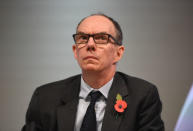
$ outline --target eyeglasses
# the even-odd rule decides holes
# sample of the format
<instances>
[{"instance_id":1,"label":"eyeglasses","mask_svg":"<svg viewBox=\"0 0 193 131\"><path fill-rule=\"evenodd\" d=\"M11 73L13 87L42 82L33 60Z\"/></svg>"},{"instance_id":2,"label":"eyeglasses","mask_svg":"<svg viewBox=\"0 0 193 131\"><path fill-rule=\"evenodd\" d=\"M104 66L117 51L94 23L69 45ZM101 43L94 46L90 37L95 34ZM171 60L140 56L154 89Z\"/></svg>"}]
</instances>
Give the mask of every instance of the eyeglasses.
<instances>
[{"instance_id":1,"label":"eyeglasses","mask_svg":"<svg viewBox=\"0 0 193 131\"><path fill-rule=\"evenodd\" d=\"M80 45L84 45L88 43L90 37L92 37L95 43L99 45L99 44L103 45L101 44L105 44L109 43L109 39L110 40L109 38L112 38L115 42L112 42L117 44L120 45L121 45L112 35L103 33L98 33L100 34L73 34L73 37L76 44Z\"/></svg>"}]
</instances>

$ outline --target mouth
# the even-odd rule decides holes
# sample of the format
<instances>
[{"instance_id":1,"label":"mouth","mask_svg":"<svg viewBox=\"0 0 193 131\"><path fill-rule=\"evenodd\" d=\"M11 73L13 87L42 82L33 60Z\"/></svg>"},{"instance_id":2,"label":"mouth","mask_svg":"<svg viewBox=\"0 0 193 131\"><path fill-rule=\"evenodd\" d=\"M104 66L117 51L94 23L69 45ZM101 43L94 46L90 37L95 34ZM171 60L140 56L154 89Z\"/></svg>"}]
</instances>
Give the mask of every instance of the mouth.
<instances>
[{"instance_id":1,"label":"mouth","mask_svg":"<svg viewBox=\"0 0 193 131\"><path fill-rule=\"evenodd\" d=\"M85 59L83 60L92 59L97 59L97 57L93 56L88 56L83 58Z\"/></svg>"}]
</instances>

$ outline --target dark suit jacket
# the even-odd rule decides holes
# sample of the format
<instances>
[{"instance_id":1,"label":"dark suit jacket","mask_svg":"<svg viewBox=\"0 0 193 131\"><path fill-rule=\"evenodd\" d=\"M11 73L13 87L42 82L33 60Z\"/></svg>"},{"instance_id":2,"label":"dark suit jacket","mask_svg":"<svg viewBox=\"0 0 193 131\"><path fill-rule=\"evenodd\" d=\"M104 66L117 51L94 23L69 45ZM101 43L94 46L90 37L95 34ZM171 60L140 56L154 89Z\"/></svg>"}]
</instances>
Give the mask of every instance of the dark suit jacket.
<instances>
[{"instance_id":1,"label":"dark suit jacket","mask_svg":"<svg viewBox=\"0 0 193 131\"><path fill-rule=\"evenodd\" d=\"M162 105L159 96L158 92L155 86L143 80L133 77L127 75L120 72L116 72L113 83L111 88L109 92L109 96L107 100L107 104L103 121L102 131L164 131L164 125L161 119L160 114L162 109ZM74 129L78 100L79 102L80 78L80 74L67 79L60 81L44 85L36 89L32 97L26 116L26 123L22 129L22 131L73 131ZM116 97L118 93L122 95L123 99L127 102L127 109L121 114L119 114L115 111L114 106L116 101Z\"/></svg>"}]
</instances>

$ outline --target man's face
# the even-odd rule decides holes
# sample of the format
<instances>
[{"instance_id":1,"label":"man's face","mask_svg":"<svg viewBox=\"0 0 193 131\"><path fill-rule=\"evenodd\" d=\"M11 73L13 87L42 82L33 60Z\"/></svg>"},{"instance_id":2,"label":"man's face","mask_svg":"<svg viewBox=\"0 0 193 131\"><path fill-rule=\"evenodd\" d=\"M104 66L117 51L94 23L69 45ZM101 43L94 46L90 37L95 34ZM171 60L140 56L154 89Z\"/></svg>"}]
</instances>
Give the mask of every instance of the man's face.
<instances>
[{"instance_id":1,"label":"man's face","mask_svg":"<svg viewBox=\"0 0 193 131\"><path fill-rule=\"evenodd\" d=\"M114 41L110 38L110 39L109 43L105 44L101 44L99 45L94 42L93 37L90 37L87 44L84 46L80 48L77 44L73 45L73 49L74 55L80 66L83 72L84 71L95 71L93 72L107 71L107 72L114 69L116 61L117 62L118 62L122 55L124 50L124 46L120 46L110 43L110 41ZM108 19L103 16L99 16L95 15L97 16L91 16L82 21L77 30L77 33L89 34L93 34L104 33L112 35L115 38L116 35L114 26L112 22Z\"/></svg>"}]
</instances>

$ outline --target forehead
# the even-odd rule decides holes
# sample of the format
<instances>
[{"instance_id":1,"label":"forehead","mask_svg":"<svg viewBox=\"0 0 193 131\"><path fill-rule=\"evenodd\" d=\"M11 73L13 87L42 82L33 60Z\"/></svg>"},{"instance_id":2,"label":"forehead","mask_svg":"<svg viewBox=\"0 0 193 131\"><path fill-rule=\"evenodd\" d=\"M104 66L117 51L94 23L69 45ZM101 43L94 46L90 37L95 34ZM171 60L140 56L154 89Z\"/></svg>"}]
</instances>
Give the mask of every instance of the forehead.
<instances>
[{"instance_id":1,"label":"forehead","mask_svg":"<svg viewBox=\"0 0 193 131\"><path fill-rule=\"evenodd\" d=\"M113 23L107 18L103 16L99 16L97 15L95 16L91 16L83 20L80 24L77 30L77 32L82 32L90 34L98 33L103 32L105 32L114 36L115 36L115 29Z\"/></svg>"}]
</instances>

